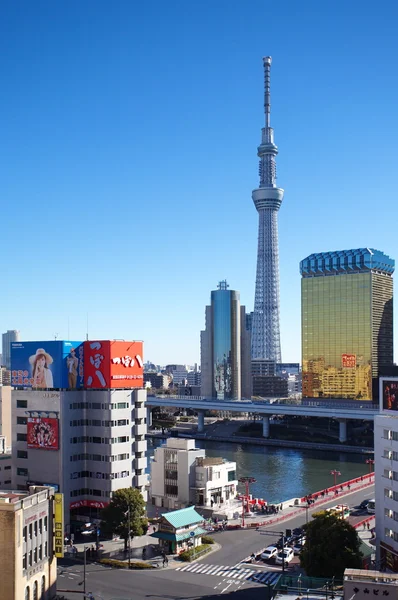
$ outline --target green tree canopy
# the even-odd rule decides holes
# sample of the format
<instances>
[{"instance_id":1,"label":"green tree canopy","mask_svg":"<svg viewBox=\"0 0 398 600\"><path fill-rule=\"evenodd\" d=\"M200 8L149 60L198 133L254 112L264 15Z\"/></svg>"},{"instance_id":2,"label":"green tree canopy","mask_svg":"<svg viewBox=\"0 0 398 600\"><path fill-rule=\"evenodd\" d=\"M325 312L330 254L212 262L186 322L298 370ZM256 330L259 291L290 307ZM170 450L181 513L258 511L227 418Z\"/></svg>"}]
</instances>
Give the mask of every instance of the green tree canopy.
<instances>
[{"instance_id":1,"label":"green tree canopy","mask_svg":"<svg viewBox=\"0 0 398 600\"><path fill-rule=\"evenodd\" d=\"M124 488L114 492L112 499L108 506L102 510L102 519L101 528L107 534L118 534L124 541L126 550L128 537L130 528L130 537L140 536L147 532L148 522L144 517L145 511L145 502L139 490L132 488Z\"/></svg>"},{"instance_id":2,"label":"green tree canopy","mask_svg":"<svg viewBox=\"0 0 398 600\"><path fill-rule=\"evenodd\" d=\"M324 511L316 514L312 521L305 525L306 543L300 554L300 566L305 569L307 575L315 577L331 577L342 578L345 568L361 568L363 555L360 551L360 539L355 529L345 520L340 518L335 514Z\"/></svg>"}]
</instances>

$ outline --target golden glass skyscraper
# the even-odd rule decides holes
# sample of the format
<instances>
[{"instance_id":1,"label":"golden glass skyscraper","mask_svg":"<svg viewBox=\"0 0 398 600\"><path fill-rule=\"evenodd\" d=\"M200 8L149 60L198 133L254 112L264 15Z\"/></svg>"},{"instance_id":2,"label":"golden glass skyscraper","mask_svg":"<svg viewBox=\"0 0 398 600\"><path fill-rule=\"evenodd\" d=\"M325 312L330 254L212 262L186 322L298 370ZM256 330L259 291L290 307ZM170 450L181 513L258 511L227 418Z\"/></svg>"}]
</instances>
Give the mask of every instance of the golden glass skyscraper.
<instances>
[{"instance_id":1,"label":"golden glass skyscraper","mask_svg":"<svg viewBox=\"0 0 398 600\"><path fill-rule=\"evenodd\" d=\"M301 261L300 270L302 277L302 384L303 398L320 398L362 400L373 401L377 396L377 380L380 368L388 367L393 364L393 283L394 261L378 250L364 248L360 249L313 254Z\"/></svg>"}]
</instances>

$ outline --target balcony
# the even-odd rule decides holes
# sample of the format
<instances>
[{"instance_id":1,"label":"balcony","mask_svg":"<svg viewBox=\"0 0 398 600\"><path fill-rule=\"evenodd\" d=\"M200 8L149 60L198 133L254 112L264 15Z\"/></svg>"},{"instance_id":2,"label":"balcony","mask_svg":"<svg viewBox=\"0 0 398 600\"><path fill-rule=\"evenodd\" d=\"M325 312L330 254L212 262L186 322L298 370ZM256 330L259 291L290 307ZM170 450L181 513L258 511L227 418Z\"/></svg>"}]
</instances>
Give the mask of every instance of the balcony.
<instances>
[{"instance_id":1,"label":"balcony","mask_svg":"<svg viewBox=\"0 0 398 600\"><path fill-rule=\"evenodd\" d=\"M143 474L134 476L134 485L137 487L145 487L148 483L148 479L147 474L143 473Z\"/></svg>"},{"instance_id":2,"label":"balcony","mask_svg":"<svg viewBox=\"0 0 398 600\"><path fill-rule=\"evenodd\" d=\"M147 415L147 411L145 407L143 406L138 407L140 408L135 408L134 413L134 417L138 419L145 419Z\"/></svg>"},{"instance_id":3,"label":"balcony","mask_svg":"<svg viewBox=\"0 0 398 600\"><path fill-rule=\"evenodd\" d=\"M147 432L147 428L146 424L138 424L134 425L134 434L137 435L145 435Z\"/></svg>"},{"instance_id":4,"label":"balcony","mask_svg":"<svg viewBox=\"0 0 398 600\"><path fill-rule=\"evenodd\" d=\"M141 457L143 458L135 458L134 461L134 467L136 470L141 469L145 470L147 466L147 458L145 457Z\"/></svg>"},{"instance_id":5,"label":"balcony","mask_svg":"<svg viewBox=\"0 0 398 600\"><path fill-rule=\"evenodd\" d=\"M136 452L142 452L146 453L147 449L147 442L145 439L141 441L137 441L137 439L133 445L133 450Z\"/></svg>"}]
</instances>

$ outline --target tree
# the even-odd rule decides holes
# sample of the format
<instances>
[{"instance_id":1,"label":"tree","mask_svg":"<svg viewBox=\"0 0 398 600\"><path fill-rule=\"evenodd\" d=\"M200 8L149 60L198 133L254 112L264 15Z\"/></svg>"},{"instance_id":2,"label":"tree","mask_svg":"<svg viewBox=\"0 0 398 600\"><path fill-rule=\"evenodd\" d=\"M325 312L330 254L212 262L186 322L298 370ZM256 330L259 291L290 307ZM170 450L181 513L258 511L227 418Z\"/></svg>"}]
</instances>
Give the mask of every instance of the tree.
<instances>
[{"instance_id":1,"label":"tree","mask_svg":"<svg viewBox=\"0 0 398 600\"><path fill-rule=\"evenodd\" d=\"M300 566L305 569L307 575L317 577L330 577L343 578L344 568L361 568L363 555L360 551L360 540L356 531L346 520L340 518L334 513L323 511L315 514L313 520L304 526L306 538L306 543L300 554Z\"/></svg>"},{"instance_id":2,"label":"tree","mask_svg":"<svg viewBox=\"0 0 398 600\"><path fill-rule=\"evenodd\" d=\"M127 542L129 538L129 528L130 530L130 537L140 536L147 532L148 522L144 517L145 511L145 502L140 492L134 488L124 488L114 492L112 499L108 506L102 510L102 520L101 527L104 532L108 534L117 533L124 541L124 547L127 551Z\"/></svg>"}]
</instances>

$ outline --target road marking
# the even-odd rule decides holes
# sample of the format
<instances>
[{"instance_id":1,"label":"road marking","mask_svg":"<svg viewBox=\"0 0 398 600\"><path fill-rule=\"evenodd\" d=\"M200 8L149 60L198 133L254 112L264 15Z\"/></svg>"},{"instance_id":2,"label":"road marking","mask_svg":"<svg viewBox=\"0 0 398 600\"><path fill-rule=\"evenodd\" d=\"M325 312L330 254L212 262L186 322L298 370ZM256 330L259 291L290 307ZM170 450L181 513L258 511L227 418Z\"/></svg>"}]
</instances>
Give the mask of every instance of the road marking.
<instances>
[{"instance_id":1,"label":"road marking","mask_svg":"<svg viewBox=\"0 0 398 600\"><path fill-rule=\"evenodd\" d=\"M222 595L231 585L231 583L227 585L228 586L224 588L221 592Z\"/></svg>"}]
</instances>

